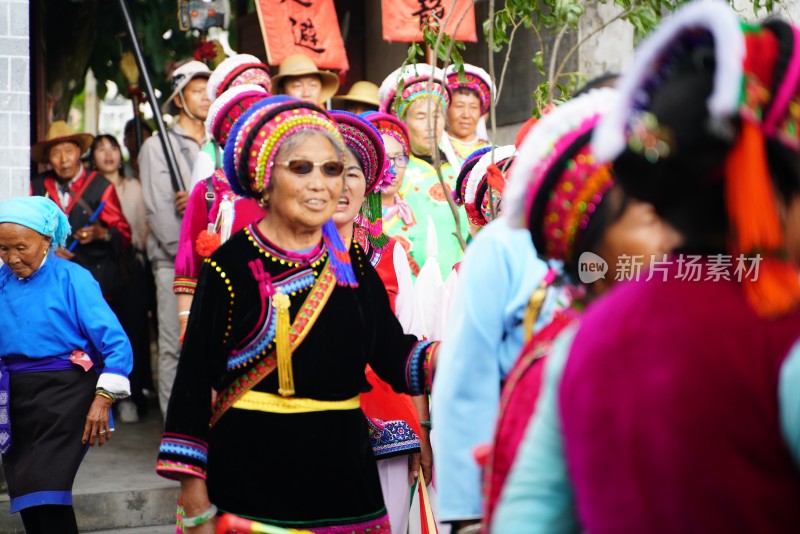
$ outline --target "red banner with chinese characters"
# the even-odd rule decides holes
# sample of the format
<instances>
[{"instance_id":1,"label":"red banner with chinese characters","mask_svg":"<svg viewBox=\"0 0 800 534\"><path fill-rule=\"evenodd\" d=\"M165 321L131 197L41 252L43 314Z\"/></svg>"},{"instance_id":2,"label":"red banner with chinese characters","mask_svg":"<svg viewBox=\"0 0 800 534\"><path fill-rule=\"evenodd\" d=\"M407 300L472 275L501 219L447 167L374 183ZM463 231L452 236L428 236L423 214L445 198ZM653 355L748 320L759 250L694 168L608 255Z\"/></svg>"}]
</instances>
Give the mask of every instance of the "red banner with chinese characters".
<instances>
[{"instance_id":1,"label":"red banner with chinese characters","mask_svg":"<svg viewBox=\"0 0 800 534\"><path fill-rule=\"evenodd\" d=\"M477 42L473 0L382 0L382 18L383 38L388 41L413 42L423 42L423 29L431 18L446 22L445 33L458 40L470 42Z\"/></svg>"},{"instance_id":2,"label":"red banner with chinese characters","mask_svg":"<svg viewBox=\"0 0 800 534\"><path fill-rule=\"evenodd\" d=\"M268 59L269 65L278 65L288 56L295 54L303 54L309 56L319 68L347 71L349 66L342 36L340 30L333 0L256 0L256 6Z\"/></svg>"}]
</instances>

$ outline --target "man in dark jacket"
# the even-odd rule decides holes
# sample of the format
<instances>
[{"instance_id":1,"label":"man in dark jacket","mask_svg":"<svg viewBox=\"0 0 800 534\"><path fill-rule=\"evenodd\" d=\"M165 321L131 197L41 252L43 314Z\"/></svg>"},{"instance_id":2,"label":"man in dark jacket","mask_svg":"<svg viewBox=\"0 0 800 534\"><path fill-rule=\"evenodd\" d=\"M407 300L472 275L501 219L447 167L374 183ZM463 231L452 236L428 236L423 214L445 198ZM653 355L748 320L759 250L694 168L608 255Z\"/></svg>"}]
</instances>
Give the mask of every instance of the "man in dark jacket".
<instances>
[{"instance_id":1,"label":"man in dark jacket","mask_svg":"<svg viewBox=\"0 0 800 534\"><path fill-rule=\"evenodd\" d=\"M67 215L73 232L67 241L67 249L58 249L55 253L64 258L75 262L89 270L100 285L105 299L111 301L122 285L122 275L119 258L131 240L131 229L123 214L114 186L100 173L86 170L80 161L80 156L87 151L93 139L90 134L73 132L64 121L56 121L49 127L45 140L32 146L31 157L34 162L52 165L52 169L33 178L31 182L31 194L51 198Z\"/></svg>"}]
</instances>

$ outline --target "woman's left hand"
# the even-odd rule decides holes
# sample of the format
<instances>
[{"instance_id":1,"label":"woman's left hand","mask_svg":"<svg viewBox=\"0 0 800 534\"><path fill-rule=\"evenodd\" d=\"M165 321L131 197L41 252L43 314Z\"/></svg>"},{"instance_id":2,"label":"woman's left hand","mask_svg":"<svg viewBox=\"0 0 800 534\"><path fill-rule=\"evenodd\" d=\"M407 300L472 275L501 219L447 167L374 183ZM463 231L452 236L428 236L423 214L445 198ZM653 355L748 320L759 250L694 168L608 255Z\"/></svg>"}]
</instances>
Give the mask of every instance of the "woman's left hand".
<instances>
[{"instance_id":1,"label":"woman's left hand","mask_svg":"<svg viewBox=\"0 0 800 534\"><path fill-rule=\"evenodd\" d=\"M421 450L420 465L427 485L431 484L433 476L433 462L434 462L432 449L430 441L430 431L424 428L422 432L426 435L420 442Z\"/></svg>"},{"instance_id":2,"label":"woman's left hand","mask_svg":"<svg viewBox=\"0 0 800 534\"><path fill-rule=\"evenodd\" d=\"M77 240L82 245L98 240L105 240L107 235L111 231L100 223L96 223L83 227L74 233L73 238Z\"/></svg>"},{"instance_id":3,"label":"woman's left hand","mask_svg":"<svg viewBox=\"0 0 800 534\"><path fill-rule=\"evenodd\" d=\"M87 415L82 440L83 444L89 443L93 447L96 441L100 447L111 439L111 430L109 424L109 415L112 404L111 400L100 395L96 395Z\"/></svg>"}]
</instances>

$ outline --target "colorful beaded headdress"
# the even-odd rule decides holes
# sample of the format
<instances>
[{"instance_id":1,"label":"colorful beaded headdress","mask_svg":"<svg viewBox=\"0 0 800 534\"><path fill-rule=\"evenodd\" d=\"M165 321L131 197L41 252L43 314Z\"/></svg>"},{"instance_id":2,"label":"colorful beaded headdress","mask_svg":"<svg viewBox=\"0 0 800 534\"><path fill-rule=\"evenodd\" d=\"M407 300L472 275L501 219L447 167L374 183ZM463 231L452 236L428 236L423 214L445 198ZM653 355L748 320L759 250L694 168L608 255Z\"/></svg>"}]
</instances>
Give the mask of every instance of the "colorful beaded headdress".
<instances>
[{"instance_id":1,"label":"colorful beaded headdress","mask_svg":"<svg viewBox=\"0 0 800 534\"><path fill-rule=\"evenodd\" d=\"M209 134L223 147L227 141L228 136L234 124L255 102L270 96L262 87L255 85L239 85L224 92L210 105L205 125Z\"/></svg>"},{"instance_id":2,"label":"colorful beaded headdress","mask_svg":"<svg viewBox=\"0 0 800 534\"><path fill-rule=\"evenodd\" d=\"M419 63L399 68L390 74L380 86L379 91L380 111L395 115L402 120L411 103L420 98L432 96L438 100L445 110L449 104L450 98L449 92L446 87L445 77L443 71L428 64ZM397 94L400 90L399 99Z\"/></svg>"},{"instance_id":3,"label":"colorful beaded headdress","mask_svg":"<svg viewBox=\"0 0 800 534\"><path fill-rule=\"evenodd\" d=\"M226 59L220 63L210 76L206 88L207 96L212 102L232 87L248 84L263 87L265 91L269 93L271 82L269 67L260 61L257 57L247 54L237 54Z\"/></svg>"},{"instance_id":4,"label":"colorful beaded headdress","mask_svg":"<svg viewBox=\"0 0 800 534\"><path fill-rule=\"evenodd\" d=\"M367 181L366 193L379 192L387 185L391 184L392 176L388 174L389 166L387 162L384 148L380 133L368 120L358 115L349 112L338 110L331 110L330 115L336 121L339 131L343 138L346 146L356 154L358 158Z\"/></svg>"},{"instance_id":5,"label":"colorful beaded headdress","mask_svg":"<svg viewBox=\"0 0 800 534\"><path fill-rule=\"evenodd\" d=\"M484 70L471 64L464 64L465 80L462 81L459 77L458 72L452 65L447 69L446 74L447 85L451 95L458 89L469 89L475 92L478 96L481 102L481 113L482 115L488 112L492 101L495 95L495 88L490 75Z\"/></svg>"},{"instance_id":6,"label":"colorful beaded headdress","mask_svg":"<svg viewBox=\"0 0 800 534\"><path fill-rule=\"evenodd\" d=\"M456 204L460 206L464 205L464 201L469 177L473 168L478 162L482 156L491 150L491 147L481 147L471 153L466 157L456 180L456 185L455 190L451 193Z\"/></svg>"},{"instance_id":7,"label":"colorful beaded headdress","mask_svg":"<svg viewBox=\"0 0 800 534\"><path fill-rule=\"evenodd\" d=\"M302 131L313 130L329 133L340 145L336 148L343 149L344 145L336 125L326 112L315 105L282 95L263 99L253 104L247 112L236 122L231 130L224 154L224 168L232 189L237 195L259 199L269 184L274 160L282 145L293 135ZM329 250L332 269L339 285L355 287L357 283L350 263L348 250L341 241L334 222L330 220L322 226L323 237Z\"/></svg>"},{"instance_id":8,"label":"colorful beaded headdress","mask_svg":"<svg viewBox=\"0 0 800 534\"><path fill-rule=\"evenodd\" d=\"M712 92L707 101L708 121L694 126L732 144L724 168L725 201L732 238L730 252L747 257L760 257L758 280L747 279L743 284L748 303L762 316L770 317L784 314L800 304L800 282L796 268L789 263L766 154L766 138L774 139L795 152L800 151L800 98L798 83L800 79L800 30L782 21L771 21L759 26L742 23L726 3L708 0L686 5L642 43L632 66L619 81L621 101L598 126L593 142L598 157L608 162L626 151L639 155L652 165L680 157L681 148L676 141L676 133L664 128L649 110L650 96L657 89L664 74L678 58L690 56L697 47L713 45L715 61Z\"/></svg>"},{"instance_id":9,"label":"colorful beaded headdress","mask_svg":"<svg viewBox=\"0 0 800 534\"><path fill-rule=\"evenodd\" d=\"M365 112L362 115L377 128L381 135L386 135L392 137L401 144L406 155L410 154L410 143L408 130L406 125L396 117L387 113L377 112Z\"/></svg>"},{"instance_id":10,"label":"colorful beaded headdress","mask_svg":"<svg viewBox=\"0 0 800 534\"><path fill-rule=\"evenodd\" d=\"M514 160L516 153L516 148L513 144L495 148L494 154L488 152L479 159L470 172L467 181L464 198L464 206L471 223L476 226L482 227L495 218L498 211L505 186L505 178ZM491 187L492 195L488 195Z\"/></svg>"},{"instance_id":11,"label":"colorful beaded headdress","mask_svg":"<svg viewBox=\"0 0 800 534\"><path fill-rule=\"evenodd\" d=\"M594 159L587 145L588 137L603 112L616 102L616 93L614 89L605 88L594 90L558 106L539 120L530 130L520 146L504 196L503 217L509 217L513 225L530 229L535 243L541 256L567 261L571 259L574 245L587 225L596 207L613 184L613 178L608 165L601 165ZM538 215L531 212L543 205Z\"/></svg>"},{"instance_id":12,"label":"colorful beaded headdress","mask_svg":"<svg viewBox=\"0 0 800 534\"><path fill-rule=\"evenodd\" d=\"M224 156L225 170L230 180L235 192L240 195L259 199L263 191L268 187L273 162L282 144L295 133L304 130L326 131L341 140L336 124L326 112L317 106L282 95L266 98L254 104L235 124L230 133Z\"/></svg>"},{"instance_id":13,"label":"colorful beaded headdress","mask_svg":"<svg viewBox=\"0 0 800 534\"><path fill-rule=\"evenodd\" d=\"M331 111L331 115L337 122L339 130L345 142L346 147L355 153L359 160L366 179L366 194L356 222L367 234L367 238L372 246L377 250L383 250L389 244L389 237L382 232L382 211L381 192L386 186L390 185L394 176L390 167L379 131L367 120L360 116L344 111Z\"/></svg>"}]
</instances>

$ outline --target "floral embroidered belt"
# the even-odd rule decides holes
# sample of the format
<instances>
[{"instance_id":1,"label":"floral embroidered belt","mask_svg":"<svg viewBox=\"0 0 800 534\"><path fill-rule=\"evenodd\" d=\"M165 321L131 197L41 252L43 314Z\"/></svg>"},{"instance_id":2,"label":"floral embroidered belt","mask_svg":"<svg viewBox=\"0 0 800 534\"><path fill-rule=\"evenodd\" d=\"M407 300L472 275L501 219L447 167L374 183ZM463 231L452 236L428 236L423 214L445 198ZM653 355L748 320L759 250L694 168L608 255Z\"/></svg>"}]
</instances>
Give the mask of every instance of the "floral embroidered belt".
<instances>
[{"instance_id":1,"label":"floral embroidered belt","mask_svg":"<svg viewBox=\"0 0 800 534\"><path fill-rule=\"evenodd\" d=\"M274 413L291 414L338 410L352 410L360 408L360 397L356 396L349 399L338 401L326 401L307 398L293 397L286 397L269 393L254 391L247 392L233 404L233 407L239 409L261 411Z\"/></svg>"}]
</instances>

